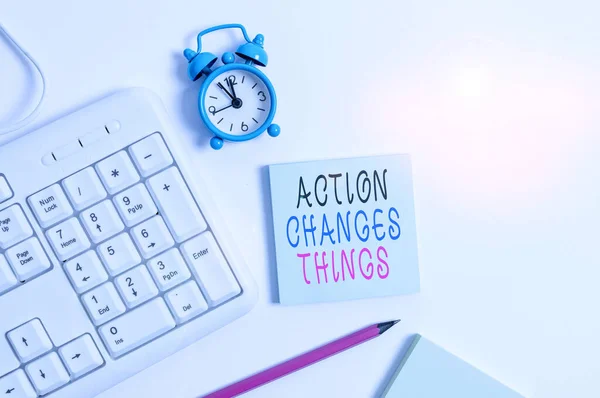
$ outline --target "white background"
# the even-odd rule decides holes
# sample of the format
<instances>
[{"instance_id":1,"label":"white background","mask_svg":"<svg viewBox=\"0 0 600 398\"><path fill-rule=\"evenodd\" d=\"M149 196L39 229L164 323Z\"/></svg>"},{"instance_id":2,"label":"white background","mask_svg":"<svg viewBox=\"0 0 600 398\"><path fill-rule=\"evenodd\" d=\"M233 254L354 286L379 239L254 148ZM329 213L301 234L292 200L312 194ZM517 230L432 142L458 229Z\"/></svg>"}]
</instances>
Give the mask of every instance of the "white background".
<instances>
[{"instance_id":1,"label":"white background","mask_svg":"<svg viewBox=\"0 0 600 398\"><path fill-rule=\"evenodd\" d=\"M123 87L147 86L161 95L197 173L204 177L206 193L216 197L225 222L254 274L261 293L257 307L245 317L101 395L107 397L192 397L205 393L371 323L402 317L402 323L380 338L252 392L247 397L369 397L381 392L413 333L421 333L529 397L596 397L600 395L599 241L600 203L600 46L599 7L595 1L323 1L120 1L19 0L0 3L0 20L40 62L48 77L48 99L33 129ZM275 277L266 165L279 162L406 152L413 156L422 293L412 296L283 308L274 302ZM187 81L182 49L195 46L195 33L213 24L243 22L251 35L263 32L270 62L265 71L276 87L280 104L275 121L282 126L282 134L212 151L195 107L199 84ZM0 38L0 117L8 121L35 94L34 76ZM204 46L218 54L241 43L238 33L215 34Z\"/></svg>"}]
</instances>

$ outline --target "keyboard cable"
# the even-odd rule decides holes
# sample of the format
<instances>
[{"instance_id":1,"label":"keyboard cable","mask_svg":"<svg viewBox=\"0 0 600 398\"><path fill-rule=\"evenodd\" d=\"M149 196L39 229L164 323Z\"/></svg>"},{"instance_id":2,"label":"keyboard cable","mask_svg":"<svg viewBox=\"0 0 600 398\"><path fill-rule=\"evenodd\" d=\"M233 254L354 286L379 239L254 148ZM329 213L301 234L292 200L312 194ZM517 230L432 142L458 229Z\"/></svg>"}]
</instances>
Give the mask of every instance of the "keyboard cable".
<instances>
[{"instance_id":1,"label":"keyboard cable","mask_svg":"<svg viewBox=\"0 0 600 398\"><path fill-rule=\"evenodd\" d=\"M46 80L41 68L34 58L11 36L0 22L0 32L8 39L9 43L15 46L33 65L40 75L42 84L42 91L38 102L34 109L26 116L22 119L6 126L0 126L0 136L19 130L33 121L38 115L45 97L46 91Z\"/></svg>"}]
</instances>

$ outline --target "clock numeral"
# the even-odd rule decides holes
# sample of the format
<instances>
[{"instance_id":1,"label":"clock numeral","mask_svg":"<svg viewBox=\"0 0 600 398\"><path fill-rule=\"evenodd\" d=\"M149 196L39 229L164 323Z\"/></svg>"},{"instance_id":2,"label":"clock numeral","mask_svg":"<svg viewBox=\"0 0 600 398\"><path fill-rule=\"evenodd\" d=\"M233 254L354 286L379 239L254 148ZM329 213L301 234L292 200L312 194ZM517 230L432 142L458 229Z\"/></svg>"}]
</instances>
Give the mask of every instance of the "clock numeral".
<instances>
[{"instance_id":1,"label":"clock numeral","mask_svg":"<svg viewBox=\"0 0 600 398\"><path fill-rule=\"evenodd\" d=\"M246 125L243 121L241 124L241 130L245 132L248 131L248 125Z\"/></svg>"},{"instance_id":2,"label":"clock numeral","mask_svg":"<svg viewBox=\"0 0 600 398\"><path fill-rule=\"evenodd\" d=\"M217 111L215 106L210 106L208 109L209 112L213 115L215 115L216 111Z\"/></svg>"},{"instance_id":3,"label":"clock numeral","mask_svg":"<svg viewBox=\"0 0 600 398\"><path fill-rule=\"evenodd\" d=\"M263 91L259 91L257 94L258 96L262 96L261 97L259 100L263 102L266 101L266 96L264 92Z\"/></svg>"},{"instance_id":4,"label":"clock numeral","mask_svg":"<svg viewBox=\"0 0 600 398\"><path fill-rule=\"evenodd\" d=\"M235 75L231 75L223 79L225 83L229 83L233 85L236 84L236 79Z\"/></svg>"}]
</instances>

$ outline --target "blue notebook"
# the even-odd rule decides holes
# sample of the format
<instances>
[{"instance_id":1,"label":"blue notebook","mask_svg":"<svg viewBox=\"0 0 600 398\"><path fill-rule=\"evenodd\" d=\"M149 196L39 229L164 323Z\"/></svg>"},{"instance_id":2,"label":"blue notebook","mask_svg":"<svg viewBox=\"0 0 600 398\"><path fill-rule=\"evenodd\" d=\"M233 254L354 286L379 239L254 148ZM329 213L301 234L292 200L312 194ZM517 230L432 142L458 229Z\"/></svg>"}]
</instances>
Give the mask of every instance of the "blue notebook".
<instances>
[{"instance_id":1,"label":"blue notebook","mask_svg":"<svg viewBox=\"0 0 600 398\"><path fill-rule=\"evenodd\" d=\"M386 398L522 398L524 397L489 376L421 336L417 335L383 395Z\"/></svg>"}]
</instances>

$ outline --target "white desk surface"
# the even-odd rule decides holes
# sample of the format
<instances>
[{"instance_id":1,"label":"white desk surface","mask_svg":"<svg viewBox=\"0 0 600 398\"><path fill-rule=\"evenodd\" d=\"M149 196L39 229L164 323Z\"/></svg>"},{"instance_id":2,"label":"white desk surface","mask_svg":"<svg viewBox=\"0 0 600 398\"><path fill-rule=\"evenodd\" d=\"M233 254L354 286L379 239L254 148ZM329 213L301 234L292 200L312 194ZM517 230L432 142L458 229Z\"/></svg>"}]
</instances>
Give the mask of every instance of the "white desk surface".
<instances>
[{"instance_id":1,"label":"white desk surface","mask_svg":"<svg viewBox=\"0 0 600 398\"><path fill-rule=\"evenodd\" d=\"M599 397L600 318L598 314L600 269L600 93L600 7L595 1L344 1L136 1L106 0L101 2L20 0L0 3L0 21L42 64L48 79L48 99L34 128L121 88L138 85L151 88L161 96L182 139L189 145L189 158L206 182L206 190L217 198L224 218L255 276L261 295L258 306L247 316L104 393L100 397L193 397L234 381L373 322L401 317L404 322L382 337L250 393L246 397L371 397L381 392L413 333L421 333L529 397ZM273 243L270 230L266 165L279 162L405 152L413 155L422 293L412 296L284 308L272 301L275 282ZM199 85L187 81L182 49L195 46L195 33L211 25L232 22L244 23L251 34L263 33L271 63L265 71L275 84L280 104L275 121L283 128L280 138L265 137L216 152L207 147L209 137L195 109ZM32 82L18 59L0 39L0 113L4 120L27 100ZM206 41L205 48L220 54L239 45L239 36L225 33Z\"/></svg>"}]
</instances>

